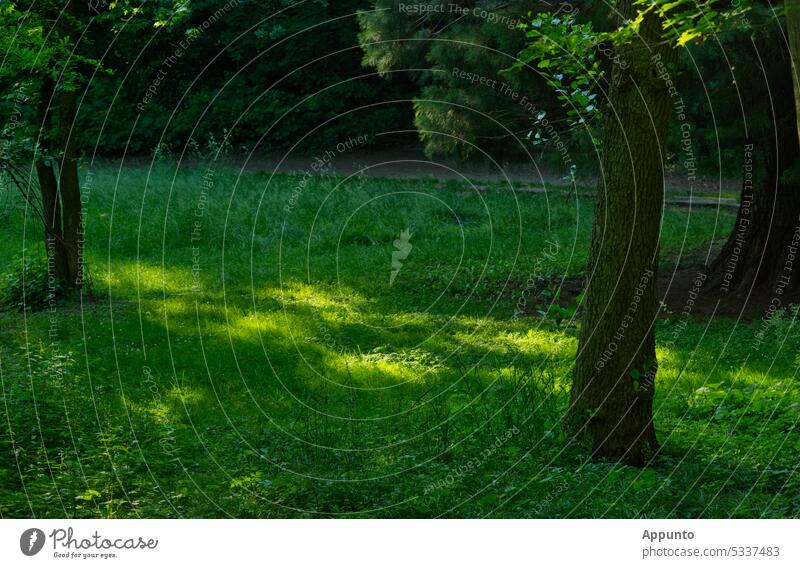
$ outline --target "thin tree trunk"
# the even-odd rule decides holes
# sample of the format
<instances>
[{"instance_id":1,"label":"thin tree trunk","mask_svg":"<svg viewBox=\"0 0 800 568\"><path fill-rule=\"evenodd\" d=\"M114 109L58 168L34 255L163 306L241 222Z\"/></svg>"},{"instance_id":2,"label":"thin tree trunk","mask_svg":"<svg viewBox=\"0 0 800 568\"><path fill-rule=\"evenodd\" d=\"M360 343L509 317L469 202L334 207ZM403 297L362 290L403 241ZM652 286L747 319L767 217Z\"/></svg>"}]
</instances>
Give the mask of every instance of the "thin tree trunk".
<instances>
[{"instance_id":1,"label":"thin tree trunk","mask_svg":"<svg viewBox=\"0 0 800 568\"><path fill-rule=\"evenodd\" d=\"M78 287L82 286L83 276L82 206L81 202L79 180L74 138L71 134L76 114L76 93L71 91L61 93L60 100L60 124L59 129L62 140L63 154L59 169L59 190L63 212L63 227L64 243L67 255L68 271L70 287Z\"/></svg>"},{"instance_id":2,"label":"thin tree trunk","mask_svg":"<svg viewBox=\"0 0 800 568\"><path fill-rule=\"evenodd\" d=\"M42 199L44 222L44 233L49 275L54 278L63 286L68 286L70 281L70 272L68 260L68 256L63 237L61 206L57 179L53 164L39 157L36 164L37 175ZM41 83L37 109L40 132L40 138L46 141L50 122L50 111L49 106L53 96L54 88L52 80L45 78Z\"/></svg>"},{"instance_id":3,"label":"thin tree trunk","mask_svg":"<svg viewBox=\"0 0 800 568\"><path fill-rule=\"evenodd\" d=\"M59 167L59 190L63 212L63 227L64 243L66 248L70 287L81 287L83 279L82 209L74 131L77 112L77 93L74 86L67 88L62 83L59 95L59 140L62 152L62 156ZM61 19L64 36L69 39L71 45L75 45L79 38L75 25L79 14L79 3L75 0L70 0L65 16Z\"/></svg>"},{"instance_id":4,"label":"thin tree trunk","mask_svg":"<svg viewBox=\"0 0 800 568\"><path fill-rule=\"evenodd\" d=\"M657 368L654 327L657 310L657 271L660 223L663 201L663 147L672 106L667 84L659 75L656 58L672 73L676 50L661 43L661 23L651 14L642 24L639 38L620 50L620 57L628 66L615 65L612 75L603 144L602 170L598 184L599 196L592 236L588 266L588 283L576 365L566 422L568 429L591 445L593 459L609 458L640 466L646 465L659 449L653 422L654 379ZM632 0L624 0L617 5L622 16L628 18L635 16Z\"/></svg>"},{"instance_id":5,"label":"thin tree trunk","mask_svg":"<svg viewBox=\"0 0 800 568\"><path fill-rule=\"evenodd\" d=\"M786 17L786 29L791 60L792 79L796 113L797 137L800 141L800 0L786 0L785 4L788 9Z\"/></svg>"}]
</instances>

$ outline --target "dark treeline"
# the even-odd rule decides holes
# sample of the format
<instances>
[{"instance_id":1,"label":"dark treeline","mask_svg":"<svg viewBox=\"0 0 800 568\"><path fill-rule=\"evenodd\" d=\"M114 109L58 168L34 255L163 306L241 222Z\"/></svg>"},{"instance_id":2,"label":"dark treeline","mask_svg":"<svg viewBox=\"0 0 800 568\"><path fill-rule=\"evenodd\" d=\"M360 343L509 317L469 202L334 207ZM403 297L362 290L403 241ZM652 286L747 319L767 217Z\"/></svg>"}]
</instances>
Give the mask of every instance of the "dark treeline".
<instances>
[{"instance_id":1,"label":"dark treeline","mask_svg":"<svg viewBox=\"0 0 800 568\"><path fill-rule=\"evenodd\" d=\"M149 155L157 148L179 151L228 149L233 151L320 150L354 135L367 135L373 144L408 143L412 137L373 137L377 133L415 128L428 155L474 161L490 156L503 161L545 156L558 166L577 164L583 174L596 171L599 159L590 139L597 136L597 125L575 128L539 66L512 68L529 41L517 24L529 22L529 12L549 9L602 29L610 27L608 11L592 2L532 3L517 0L480 12L485 2L470 0L457 5L470 14L445 12L410 14L395 0L290 1L201 0L162 19L149 4L126 18L102 5L79 18L86 27L80 42L80 55L100 65L87 65L78 98L78 152L87 156ZM675 81L687 118L670 122L670 147L684 150L669 155L671 165L688 172L739 175L744 139L771 129L773 105L791 100L791 81L778 25L766 18L756 31L729 32L683 51ZM614 51L600 47L596 52L602 66L609 70L614 61ZM608 87L602 77L593 90L601 102ZM12 113L13 95L3 100L4 116Z\"/></svg>"},{"instance_id":2,"label":"dark treeline","mask_svg":"<svg viewBox=\"0 0 800 568\"><path fill-rule=\"evenodd\" d=\"M122 154L145 155L159 147L178 152L184 147L214 151L223 144L234 151L288 149L297 144L302 149L326 147L355 134L370 136L378 129L411 127L410 85L401 78L389 83L362 66L356 12L369 6L369 2L358 0L288 2L248 0L203 0L192 3L188 12L156 27L146 14L133 15L128 21L98 18L86 29L90 42L80 44L84 54L101 62L103 69L95 74L81 99L78 120L81 127L80 147L83 152L105 156Z\"/></svg>"}]
</instances>

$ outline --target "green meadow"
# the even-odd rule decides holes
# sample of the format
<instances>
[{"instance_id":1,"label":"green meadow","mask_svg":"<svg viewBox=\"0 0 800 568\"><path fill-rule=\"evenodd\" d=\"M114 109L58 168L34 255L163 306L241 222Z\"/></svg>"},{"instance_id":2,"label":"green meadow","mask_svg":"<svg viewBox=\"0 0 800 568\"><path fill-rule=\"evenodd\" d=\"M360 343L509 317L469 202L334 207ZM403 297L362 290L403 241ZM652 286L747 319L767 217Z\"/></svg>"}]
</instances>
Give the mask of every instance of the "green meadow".
<instances>
[{"instance_id":1,"label":"green meadow","mask_svg":"<svg viewBox=\"0 0 800 568\"><path fill-rule=\"evenodd\" d=\"M572 289L584 276L594 207L585 187L578 195L517 193L499 181L477 190L470 182L242 172L227 166L187 168L161 163L151 168L101 166L83 174L86 282L82 295L61 297L55 304L0 312L0 516L5 517L748 517L797 517L800 513L800 383L797 378L799 335L792 310L764 322L724 318L696 319L665 309L657 322L659 367L654 419L663 450L654 467L644 470L611 463L592 463L561 428L576 349L581 297ZM663 272L699 267L732 229L734 211L667 207L661 222ZM6 282L23 278L33 291L44 288L41 224L17 194L5 193L0 212L0 253Z\"/></svg>"}]
</instances>

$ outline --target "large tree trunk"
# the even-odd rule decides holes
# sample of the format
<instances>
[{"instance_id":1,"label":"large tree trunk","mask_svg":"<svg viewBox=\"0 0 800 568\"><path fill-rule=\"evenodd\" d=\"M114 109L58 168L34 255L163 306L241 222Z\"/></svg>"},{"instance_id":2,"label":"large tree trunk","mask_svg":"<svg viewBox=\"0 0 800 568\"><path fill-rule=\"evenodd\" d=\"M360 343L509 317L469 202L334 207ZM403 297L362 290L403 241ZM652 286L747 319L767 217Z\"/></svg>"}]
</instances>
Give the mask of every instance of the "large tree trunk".
<instances>
[{"instance_id":1,"label":"large tree trunk","mask_svg":"<svg viewBox=\"0 0 800 568\"><path fill-rule=\"evenodd\" d=\"M620 50L620 60L628 63L627 68L617 65L613 68L602 151L602 169L598 185L598 199L588 265L588 283L575 372L566 421L568 429L591 445L593 459L609 458L640 466L646 465L655 455L659 448L653 423L654 380L657 367L654 326L657 312L657 270L660 224L663 201L663 169L664 143L672 104L666 81L658 74L667 68L670 73L677 51L661 42L661 22L654 16L648 16L641 26L639 39ZM635 11L630 0L624 0L617 5L623 17L632 18ZM667 66L658 70L656 59Z\"/></svg>"},{"instance_id":2,"label":"large tree trunk","mask_svg":"<svg viewBox=\"0 0 800 568\"><path fill-rule=\"evenodd\" d=\"M775 50L777 57L765 64L791 68L793 96L775 85L763 95L769 99L771 115L769 123L765 129L758 129L757 135L745 144L743 182L741 204L733 230L720 254L710 266L706 290L724 295L730 293L748 294L756 287L766 287L774 298L769 309L784 307L786 298L800 293L800 262L795 258L800 244L800 118L800 78L797 73L800 62L800 1L792 0L786 4L791 8L786 17L788 45ZM768 75L764 71L764 83L768 82Z\"/></svg>"},{"instance_id":3,"label":"large tree trunk","mask_svg":"<svg viewBox=\"0 0 800 568\"><path fill-rule=\"evenodd\" d=\"M800 274L793 269L796 264L788 256L798 244L797 232L800 228L800 193L795 182L786 178L787 171L800 157L797 134L792 116L779 129L777 140L762 138L745 145L744 180L738 215L732 232L720 253L710 266L708 281L704 287L706 291L727 294L748 293L760 286L765 286L777 296L789 296L800 290ZM759 163L764 165L765 176L755 175L752 171Z\"/></svg>"}]
</instances>

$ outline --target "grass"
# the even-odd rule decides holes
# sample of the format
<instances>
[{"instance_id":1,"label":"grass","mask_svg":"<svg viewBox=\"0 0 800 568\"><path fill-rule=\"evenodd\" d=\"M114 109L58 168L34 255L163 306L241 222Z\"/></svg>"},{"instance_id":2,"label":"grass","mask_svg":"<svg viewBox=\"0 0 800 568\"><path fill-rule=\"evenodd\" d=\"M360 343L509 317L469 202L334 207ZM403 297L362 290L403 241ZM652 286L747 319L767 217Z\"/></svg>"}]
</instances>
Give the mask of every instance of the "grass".
<instances>
[{"instance_id":1,"label":"grass","mask_svg":"<svg viewBox=\"0 0 800 568\"><path fill-rule=\"evenodd\" d=\"M586 463L584 450L568 442L559 426L567 395L578 327L569 310L547 311L562 281L580 276L585 264L593 208L589 199L473 190L467 183L240 173L232 169L180 170L163 163L153 170L100 168L84 178L87 259L92 293L60 301L55 310L0 313L0 514L4 517L295 517L300 516L431 517L796 517L800 513L798 349L800 338L791 318L774 319L762 342L754 342L759 326L722 320L679 322L676 316L660 320L656 423L665 450L656 467L644 471L607 463ZM705 257L714 241L726 236L734 221L731 212L666 208L662 230L664 270ZM14 195L3 198L0 259L12 272L21 254L43 256L39 227ZM395 242L406 228L412 233L396 279L389 285Z\"/></svg>"}]
</instances>

